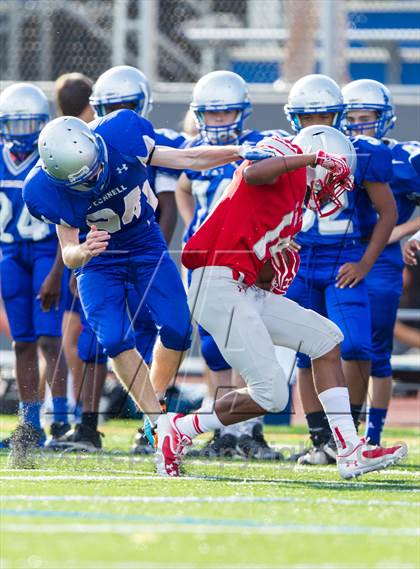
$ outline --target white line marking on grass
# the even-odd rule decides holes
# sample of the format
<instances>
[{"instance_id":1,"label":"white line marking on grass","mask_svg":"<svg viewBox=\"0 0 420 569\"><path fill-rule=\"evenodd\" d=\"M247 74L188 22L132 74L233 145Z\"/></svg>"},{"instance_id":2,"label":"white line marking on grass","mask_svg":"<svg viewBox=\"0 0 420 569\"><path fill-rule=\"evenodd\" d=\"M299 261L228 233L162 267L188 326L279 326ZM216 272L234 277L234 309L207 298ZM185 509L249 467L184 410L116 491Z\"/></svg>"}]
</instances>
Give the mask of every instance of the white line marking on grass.
<instances>
[{"instance_id":1,"label":"white line marking on grass","mask_svg":"<svg viewBox=\"0 0 420 569\"><path fill-rule=\"evenodd\" d=\"M112 502L121 503L157 503L168 504L207 503L211 504L226 503L298 503L315 504L354 505L392 507L419 508L420 502L400 501L348 499L320 498L275 497L235 496L208 497L204 496L122 496L58 495L47 495L43 496L37 495L8 495L0 497L0 502L68 502L83 502L108 503Z\"/></svg>"},{"instance_id":2,"label":"white line marking on grass","mask_svg":"<svg viewBox=\"0 0 420 569\"><path fill-rule=\"evenodd\" d=\"M38 474L17 476L1 475L0 481L27 481L31 482L48 481L60 481L99 482L139 480L155 480L160 482L181 483L184 481L215 481L224 482L229 485L236 485L240 484L255 485L280 484L283 483L292 485L304 483L313 487L320 487L326 490L326 485L332 488L352 488L356 487L362 489L375 487L387 489L390 492L406 492L415 493L420 492L420 489L416 488L395 487L385 482L372 481L368 480L366 482L358 481L341 481L327 479L321 480L293 480L288 478L258 479L244 477L240 479L236 476L232 475L220 476L205 475L174 477L161 477L157 475L144 475L140 474L131 476L125 475L120 476L112 475L105 475L101 476L91 475L56 475L46 476Z\"/></svg>"},{"instance_id":3,"label":"white line marking on grass","mask_svg":"<svg viewBox=\"0 0 420 569\"><path fill-rule=\"evenodd\" d=\"M28 524L2 523L2 532L21 533L45 533L54 534L71 533L94 534L110 533L129 534L137 534L143 530L147 533L197 533L201 534L214 533L243 533L248 536L250 526L240 521L236 524L226 523L216 520L217 524L205 524L198 522L193 524L184 522L155 524L151 527L142 524L124 523L102 523L98 524L68 523L45 524L41 523ZM304 534L357 535L381 537L397 536L402 537L415 537L420 535L420 530L416 528L400 528L357 526L333 526L310 524L283 524L269 525L252 525L252 532L256 533L277 535L282 534Z\"/></svg>"}]
</instances>

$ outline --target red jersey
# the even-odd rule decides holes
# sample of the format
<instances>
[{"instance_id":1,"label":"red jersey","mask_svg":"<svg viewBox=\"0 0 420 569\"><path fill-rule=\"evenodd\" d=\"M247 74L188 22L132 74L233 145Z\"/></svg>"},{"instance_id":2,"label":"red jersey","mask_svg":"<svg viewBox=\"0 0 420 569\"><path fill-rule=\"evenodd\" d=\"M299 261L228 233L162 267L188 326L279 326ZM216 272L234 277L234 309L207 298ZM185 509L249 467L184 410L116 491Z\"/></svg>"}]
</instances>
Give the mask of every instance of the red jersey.
<instances>
[{"instance_id":1,"label":"red jersey","mask_svg":"<svg viewBox=\"0 0 420 569\"><path fill-rule=\"evenodd\" d=\"M248 185L244 179L242 172L249 162L244 162L236 171L233 179L216 207L197 231L188 241L183 251L182 262L189 270L205 266L225 266L244 276L244 281L247 285L252 286L265 263L270 260L276 275L272 289L274 293L284 293L296 273L299 263L298 255L288 249L287 254L289 258L287 263L281 251L287 247L291 239L300 231L302 223L302 207L306 192L306 167L280 176L273 184L261 185ZM302 152L299 148L288 141L281 140L285 147L283 153L278 139L275 148L277 154L297 154ZM257 146L270 146L270 139L265 139Z\"/></svg>"}]
</instances>

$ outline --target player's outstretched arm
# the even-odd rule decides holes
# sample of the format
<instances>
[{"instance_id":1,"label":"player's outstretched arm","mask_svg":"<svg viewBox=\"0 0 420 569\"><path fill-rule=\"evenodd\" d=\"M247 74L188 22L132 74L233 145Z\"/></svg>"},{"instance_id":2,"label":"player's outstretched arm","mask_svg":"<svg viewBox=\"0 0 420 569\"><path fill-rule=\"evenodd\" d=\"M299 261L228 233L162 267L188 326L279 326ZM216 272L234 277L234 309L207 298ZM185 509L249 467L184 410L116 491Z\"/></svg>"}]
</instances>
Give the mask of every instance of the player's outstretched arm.
<instances>
[{"instance_id":1,"label":"player's outstretched arm","mask_svg":"<svg viewBox=\"0 0 420 569\"><path fill-rule=\"evenodd\" d=\"M243 175L246 182L251 185L273 184L278 177L286 173L291 172L304 167L316 165L316 153L311 154L298 154L291 156L278 156L267 159L263 161L251 164L244 169Z\"/></svg>"},{"instance_id":2,"label":"player's outstretched arm","mask_svg":"<svg viewBox=\"0 0 420 569\"><path fill-rule=\"evenodd\" d=\"M182 170L188 169L193 170L205 170L240 160L244 159L261 160L269 157L272 154L254 147L229 145L225 146L204 146L182 149L178 149L162 146L156 146L153 153L150 163L154 166L167 167Z\"/></svg>"},{"instance_id":3,"label":"player's outstretched arm","mask_svg":"<svg viewBox=\"0 0 420 569\"><path fill-rule=\"evenodd\" d=\"M92 226L90 231L87 235L85 243L79 243L79 230L76 228L57 225L56 228L61 247L64 264L71 269L75 269L84 265L92 258L101 254L107 248L110 236L108 232L101 230L97 230L96 226Z\"/></svg>"}]
</instances>

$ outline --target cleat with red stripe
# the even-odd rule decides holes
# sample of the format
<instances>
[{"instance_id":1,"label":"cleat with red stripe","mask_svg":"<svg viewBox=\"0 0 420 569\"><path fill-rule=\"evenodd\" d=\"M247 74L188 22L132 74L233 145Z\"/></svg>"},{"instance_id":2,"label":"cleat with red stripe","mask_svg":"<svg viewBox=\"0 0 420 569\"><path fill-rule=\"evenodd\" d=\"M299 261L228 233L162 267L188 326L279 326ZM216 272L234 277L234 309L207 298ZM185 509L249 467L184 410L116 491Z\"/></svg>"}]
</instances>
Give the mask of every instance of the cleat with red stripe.
<instances>
[{"instance_id":1,"label":"cleat with red stripe","mask_svg":"<svg viewBox=\"0 0 420 569\"><path fill-rule=\"evenodd\" d=\"M368 472L377 471L389 467L407 456L408 451L407 447L404 443L388 448L370 445L366 440L362 438L359 445L355 449L349 453L344 455L337 455L337 468L342 478L349 479L356 477Z\"/></svg>"},{"instance_id":2,"label":"cleat with red stripe","mask_svg":"<svg viewBox=\"0 0 420 569\"><path fill-rule=\"evenodd\" d=\"M157 473L162 476L180 477L180 468L182 457L185 453L186 447L192 445L192 439L179 431L176 425L176 420L184 416L183 414L169 413L160 415L157 424L157 440L156 463Z\"/></svg>"}]
</instances>

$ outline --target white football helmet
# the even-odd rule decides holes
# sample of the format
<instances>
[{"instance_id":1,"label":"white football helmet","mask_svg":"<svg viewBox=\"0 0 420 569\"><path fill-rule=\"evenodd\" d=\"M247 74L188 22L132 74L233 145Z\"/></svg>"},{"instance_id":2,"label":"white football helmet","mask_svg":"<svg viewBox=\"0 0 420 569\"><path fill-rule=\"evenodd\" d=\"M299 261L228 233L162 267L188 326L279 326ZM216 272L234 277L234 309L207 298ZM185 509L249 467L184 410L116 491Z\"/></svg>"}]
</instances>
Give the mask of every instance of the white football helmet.
<instances>
[{"instance_id":1,"label":"white football helmet","mask_svg":"<svg viewBox=\"0 0 420 569\"><path fill-rule=\"evenodd\" d=\"M48 99L41 89L32 84L22 83L16 83L6 88L0 95L0 136L2 140L16 152L30 152L35 149L40 132L49 119L49 110Z\"/></svg>"},{"instance_id":2,"label":"white football helmet","mask_svg":"<svg viewBox=\"0 0 420 569\"><path fill-rule=\"evenodd\" d=\"M98 79L94 85L92 94L89 100L98 117L102 117L111 112L120 108L130 108L143 117L147 117L152 107L152 98L150 85L148 79L139 69L125 65L120 65L112 68L103 73Z\"/></svg>"},{"instance_id":3,"label":"white football helmet","mask_svg":"<svg viewBox=\"0 0 420 569\"><path fill-rule=\"evenodd\" d=\"M85 122L75 117L59 117L52 121L41 131L38 142L38 148L44 172L54 183L62 185L66 190L78 192L89 192L96 195L101 192L109 178L109 170L106 147L102 138L93 132Z\"/></svg>"},{"instance_id":4,"label":"white football helmet","mask_svg":"<svg viewBox=\"0 0 420 569\"><path fill-rule=\"evenodd\" d=\"M230 144L238 142L243 130L243 124L245 120L251 113L251 104L249 98L248 88L245 81L236 73L229 71L214 71L203 76L195 85L190 108L195 115L197 127L200 131L202 138L209 144ZM232 111L236 109L237 114L233 123L211 127L205 124L204 112Z\"/></svg>"},{"instance_id":5,"label":"white football helmet","mask_svg":"<svg viewBox=\"0 0 420 569\"><path fill-rule=\"evenodd\" d=\"M333 127L339 129L341 121L342 113L344 108L342 95L338 84L328 76L320 74L311 74L303 77L296 82L292 87L289 93L288 102L284 107L285 114L295 132L299 132L302 127L299 116L303 114L328 113L334 113Z\"/></svg>"},{"instance_id":6,"label":"white football helmet","mask_svg":"<svg viewBox=\"0 0 420 569\"><path fill-rule=\"evenodd\" d=\"M352 186L357 161L356 152L349 138L335 128L327 126L315 126L304 127L292 141L306 154L315 153L319 150L345 157L350 170L350 179L337 181L331 173L321 166L307 167L307 182L311 191L307 205L309 209L316 210L322 218L330 215L342 207L340 196Z\"/></svg>"},{"instance_id":7,"label":"white football helmet","mask_svg":"<svg viewBox=\"0 0 420 569\"><path fill-rule=\"evenodd\" d=\"M345 106L342 127L345 133L349 135L362 134L366 130L375 129L375 138L382 138L394 125L396 121L392 99L389 89L384 85L376 80L366 79L359 79L351 82L344 87L342 91ZM352 124L347 121L347 111L360 110L372 110L377 112L377 120L373 122Z\"/></svg>"}]
</instances>

